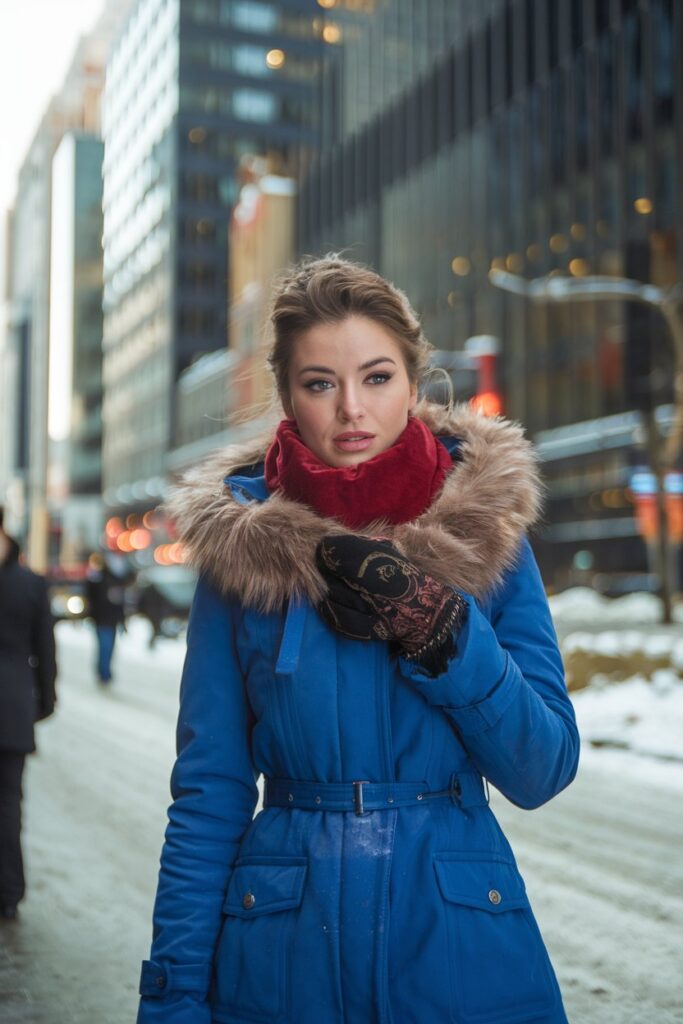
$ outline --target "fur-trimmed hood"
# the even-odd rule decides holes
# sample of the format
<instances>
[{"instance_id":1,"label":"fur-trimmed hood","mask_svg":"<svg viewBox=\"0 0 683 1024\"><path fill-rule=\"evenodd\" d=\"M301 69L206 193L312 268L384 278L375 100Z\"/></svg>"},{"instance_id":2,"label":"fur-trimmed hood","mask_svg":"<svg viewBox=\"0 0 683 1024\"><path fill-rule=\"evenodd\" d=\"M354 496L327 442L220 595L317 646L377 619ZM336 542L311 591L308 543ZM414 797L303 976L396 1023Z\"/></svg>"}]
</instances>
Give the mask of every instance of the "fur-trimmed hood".
<instances>
[{"instance_id":1,"label":"fur-trimmed hood","mask_svg":"<svg viewBox=\"0 0 683 1024\"><path fill-rule=\"evenodd\" d=\"M403 525L372 524L362 533L390 537L405 555L436 578L481 598L499 583L505 570L514 564L523 534L539 518L542 493L535 454L520 425L500 417L487 418L462 402L450 410L422 401L414 411L436 435L459 438L459 458L430 508L415 521ZM263 500L243 501L224 480L263 460L271 438L262 438L249 444L235 445L215 453L184 475L165 505L176 524L192 565L208 576L223 594L237 595L244 605L268 612L280 608L293 596L306 597L316 605L326 590L315 564L315 548L323 535L349 531L335 519L323 518L306 506L276 493Z\"/></svg>"}]
</instances>

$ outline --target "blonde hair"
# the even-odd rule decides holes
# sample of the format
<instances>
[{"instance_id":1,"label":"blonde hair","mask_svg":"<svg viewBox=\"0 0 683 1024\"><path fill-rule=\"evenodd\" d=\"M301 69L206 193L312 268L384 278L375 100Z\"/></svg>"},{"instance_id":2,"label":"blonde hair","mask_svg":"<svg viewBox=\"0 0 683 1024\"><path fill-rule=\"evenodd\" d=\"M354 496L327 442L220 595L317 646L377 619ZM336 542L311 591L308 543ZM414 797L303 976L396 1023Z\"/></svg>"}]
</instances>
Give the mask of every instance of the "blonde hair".
<instances>
[{"instance_id":1,"label":"blonde hair","mask_svg":"<svg viewBox=\"0 0 683 1024\"><path fill-rule=\"evenodd\" d=\"M417 316L404 292L377 273L361 264L345 259L337 253L329 253L322 257L306 257L287 271L276 281L271 317L274 333L274 340L268 359L280 399L289 395L288 374L294 344L298 336L310 328L321 323L338 323L353 315L364 316L383 326L399 344L410 382L419 385L427 368L432 347L424 336Z\"/></svg>"}]
</instances>

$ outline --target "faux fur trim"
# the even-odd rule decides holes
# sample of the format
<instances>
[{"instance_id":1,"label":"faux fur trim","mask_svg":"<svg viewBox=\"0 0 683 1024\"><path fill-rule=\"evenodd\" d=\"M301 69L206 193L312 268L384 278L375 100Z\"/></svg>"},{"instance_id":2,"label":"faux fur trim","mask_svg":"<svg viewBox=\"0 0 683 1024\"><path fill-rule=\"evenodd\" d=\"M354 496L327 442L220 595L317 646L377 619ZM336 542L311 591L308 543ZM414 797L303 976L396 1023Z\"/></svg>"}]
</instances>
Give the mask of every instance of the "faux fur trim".
<instances>
[{"instance_id":1,"label":"faux fur trim","mask_svg":"<svg viewBox=\"0 0 683 1024\"><path fill-rule=\"evenodd\" d=\"M363 533L388 537L424 571L479 598L499 584L505 570L513 565L524 533L539 517L542 494L536 456L520 425L500 417L486 417L462 402L451 410L422 401L415 412L435 434L461 438L461 461L455 463L433 505L419 519L404 525L371 524ZM193 565L208 576L224 595L237 595L244 605L264 611L277 610L292 596L306 597L315 605L323 595L326 587L316 568L314 552L323 535L349 531L336 520L323 518L306 506L275 493L265 502L238 503L223 482L225 477L262 460L273 435L217 452L186 473L165 503Z\"/></svg>"}]
</instances>

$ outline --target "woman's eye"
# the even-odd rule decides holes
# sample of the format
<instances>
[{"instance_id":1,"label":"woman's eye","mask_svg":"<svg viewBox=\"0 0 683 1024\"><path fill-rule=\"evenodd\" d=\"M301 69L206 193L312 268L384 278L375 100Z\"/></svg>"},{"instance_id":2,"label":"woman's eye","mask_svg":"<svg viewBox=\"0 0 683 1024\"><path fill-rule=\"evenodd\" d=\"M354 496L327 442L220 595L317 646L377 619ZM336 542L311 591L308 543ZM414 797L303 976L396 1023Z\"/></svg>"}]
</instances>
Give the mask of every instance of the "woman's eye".
<instances>
[{"instance_id":1,"label":"woman's eye","mask_svg":"<svg viewBox=\"0 0 683 1024\"><path fill-rule=\"evenodd\" d=\"M320 380L315 379L306 382L303 387L315 392L320 392L328 390L329 388L333 386L330 381L322 379Z\"/></svg>"},{"instance_id":2,"label":"woman's eye","mask_svg":"<svg viewBox=\"0 0 683 1024\"><path fill-rule=\"evenodd\" d=\"M391 374L385 373L376 373L371 375L368 379L369 382L373 384L382 384L386 382L391 379Z\"/></svg>"}]
</instances>

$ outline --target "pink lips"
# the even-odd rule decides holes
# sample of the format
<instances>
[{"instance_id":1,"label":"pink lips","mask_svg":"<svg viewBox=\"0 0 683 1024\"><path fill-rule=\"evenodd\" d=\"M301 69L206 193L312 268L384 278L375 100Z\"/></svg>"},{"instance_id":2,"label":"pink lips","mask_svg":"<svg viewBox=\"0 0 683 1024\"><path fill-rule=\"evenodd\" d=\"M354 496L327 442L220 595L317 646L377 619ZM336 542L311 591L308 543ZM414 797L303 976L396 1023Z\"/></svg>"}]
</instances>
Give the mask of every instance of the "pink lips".
<instances>
[{"instance_id":1,"label":"pink lips","mask_svg":"<svg viewBox=\"0 0 683 1024\"><path fill-rule=\"evenodd\" d=\"M375 435L369 434L361 431L357 432L350 431L336 436L333 440L336 447L340 450L346 452L356 452L366 450L371 444Z\"/></svg>"}]
</instances>

